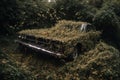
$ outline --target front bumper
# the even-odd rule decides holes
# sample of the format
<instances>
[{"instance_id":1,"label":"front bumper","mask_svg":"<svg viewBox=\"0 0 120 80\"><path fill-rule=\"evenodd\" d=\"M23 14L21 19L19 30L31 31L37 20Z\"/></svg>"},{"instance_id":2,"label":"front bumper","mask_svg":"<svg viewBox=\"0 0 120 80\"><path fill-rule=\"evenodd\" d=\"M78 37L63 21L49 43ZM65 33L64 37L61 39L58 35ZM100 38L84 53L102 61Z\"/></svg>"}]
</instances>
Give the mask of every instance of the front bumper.
<instances>
[{"instance_id":1,"label":"front bumper","mask_svg":"<svg viewBox=\"0 0 120 80\"><path fill-rule=\"evenodd\" d=\"M28 43L20 40L15 40L15 42L27 47L28 47L36 51L41 52L45 52L45 53L53 56L59 58L64 58L65 56L65 55L51 51L43 48L38 45L32 43Z\"/></svg>"}]
</instances>

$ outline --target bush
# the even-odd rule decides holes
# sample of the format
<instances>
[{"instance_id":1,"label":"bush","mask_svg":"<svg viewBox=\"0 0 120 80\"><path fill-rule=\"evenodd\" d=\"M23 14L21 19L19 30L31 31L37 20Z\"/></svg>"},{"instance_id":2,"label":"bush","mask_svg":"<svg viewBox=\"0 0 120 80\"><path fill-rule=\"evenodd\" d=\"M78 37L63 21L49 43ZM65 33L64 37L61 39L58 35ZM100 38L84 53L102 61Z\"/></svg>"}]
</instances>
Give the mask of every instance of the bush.
<instances>
[{"instance_id":1,"label":"bush","mask_svg":"<svg viewBox=\"0 0 120 80\"><path fill-rule=\"evenodd\" d=\"M83 2L85 1L82 0L57 0L56 5L53 6L53 7L56 11L57 13L56 14L60 19L73 20L79 20L84 21L91 22L91 21L93 17L95 12L96 12L96 8L93 8L93 6L91 6Z\"/></svg>"},{"instance_id":2,"label":"bush","mask_svg":"<svg viewBox=\"0 0 120 80\"><path fill-rule=\"evenodd\" d=\"M105 2L102 0L85 0L83 1L84 3L85 4L96 7L97 8L101 8L103 3Z\"/></svg>"},{"instance_id":3,"label":"bush","mask_svg":"<svg viewBox=\"0 0 120 80\"><path fill-rule=\"evenodd\" d=\"M12 1L8 0L1 0L0 5L0 19L1 23L0 21L0 26L1 30L0 28L0 34L2 34L11 33L14 28L14 27L11 26L15 25L18 19L18 15L19 15L18 11L18 7L16 6L18 6L16 2L16 0L10 0Z\"/></svg>"},{"instance_id":4,"label":"bush","mask_svg":"<svg viewBox=\"0 0 120 80\"><path fill-rule=\"evenodd\" d=\"M1 21L0 25L1 27L0 34L10 34L15 32L16 31L27 28L31 28L42 27L48 24L48 25L52 23L51 22L50 20L52 19L49 19L50 15L50 12L47 12L49 6L45 6L46 3L41 2L41 0L40 1L38 0L25 0L27 1L19 0L10 0L12 1L6 0L2 0L0 4L0 21ZM51 13L53 13L52 11Z\"/></svg>"},{"instance_id":5,"label":"bush","mask_svg":"<svg viewBox=\"0 0 120 80\"><path fill-rule=\"evenodd\" d=\"M10 58L9 56L8 58L8 55L0 51L0 79L3 80L22 80L20 79L25 80L31 80L36 79L29 73L31 72L27 72L23 70L22 70L18 67L17 66L15 63L16 62L13 62Z\"/></svg>"},{"instance_id":6,"label":"bush","mask_svg":"<svg viewBox=\"0 0 120 80\"><path fill-rule=\"evenodd\" d=\"M94 18L94 22L93 22L98 30L104 31L103 32L103 38L113 42L117 44L120 42L118 40L120 39L119 34L120 29L120 25L119 14L118 16L119 10L117 13L116 9L119 8L119 5L115 5L117 4L113 2L109 3L111 2L106 2L100 10L98 11L97 12Z\"/></svg>"},{"instance_id":7,"label":"bush","mask_svg":"<svg viewBox=\"0 0 120 80\"><path fill-rule=\"evenodd\" d=\"M71 80L69 79L77 80L81 79L82 80L100 80L98 79L107 80L111 79L114 80L119 80L120 78L120 69L119 71L120 64L119 59L120 61L120 52L118 50L111 46L102 42L98 43L94 49L87 52L83 55L79 56L79 57L76 61L68 63L61 68L57 71L56 72L49 75L48 76L48 77L46 78L55 80L57 79L64 80L64 79Z\"/></svg>"}]
</instances>

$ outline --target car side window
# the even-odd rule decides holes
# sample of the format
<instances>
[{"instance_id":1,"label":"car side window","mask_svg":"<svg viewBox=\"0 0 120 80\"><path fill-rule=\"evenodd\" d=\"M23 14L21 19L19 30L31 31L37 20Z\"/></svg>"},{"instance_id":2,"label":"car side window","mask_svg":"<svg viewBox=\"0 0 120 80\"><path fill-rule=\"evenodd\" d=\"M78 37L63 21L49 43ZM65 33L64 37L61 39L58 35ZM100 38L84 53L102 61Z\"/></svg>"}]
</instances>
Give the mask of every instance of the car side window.
<instances>
[{"instance_id":1,"label":"car side window","mask_svg":"<svg viewBox=\"0 0 120 80\"><path fill-rule=\"evenodd\" d=\"M95 27L93 25L89 24L87 26L87 32L93 30L95 30Z\"/></svg>"}]
</instances>

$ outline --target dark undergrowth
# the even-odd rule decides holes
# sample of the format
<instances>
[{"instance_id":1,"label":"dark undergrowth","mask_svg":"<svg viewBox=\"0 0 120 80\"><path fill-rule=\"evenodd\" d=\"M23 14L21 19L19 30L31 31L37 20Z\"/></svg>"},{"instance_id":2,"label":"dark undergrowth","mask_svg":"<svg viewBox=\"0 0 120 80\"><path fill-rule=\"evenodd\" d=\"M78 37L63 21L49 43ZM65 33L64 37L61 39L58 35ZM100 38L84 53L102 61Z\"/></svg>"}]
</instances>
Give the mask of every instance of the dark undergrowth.
<instances>
[{"instance_id":1,"label":"dark undergrowth","mask_svg":"<svg viewBox=\"0 0 120 80\"><path fill-rule=\"evenodd\" d=\"M0 61L1 59L0 65L1 73L0 71L1 79L6 80L22 80L20 79L27 80L49 80L68 80L72 79L77 80L81 79L86 80L100 80L98 79L107 80L119 80L120 78L120 73L119 69L120 65L119 59L120 61L120 52L116 49L110 45L107 44L103 42L98 43L95 48L81 55L75 60L64 64L59 61L59 60L47 55L40 55L41 53L36 52L24 49L22 50L23 52L20 51L17 46L19 46L18 45L14 43L14 38L10 39L12 42L10 44L8 40L9 45L6 47L5 45L3 50L3 48L0 49L4 52L0 52ZM3 43L2 43L0 44L5 44ZM9 50L6 50L7 49Z\"/></svg>"}]
</instances>

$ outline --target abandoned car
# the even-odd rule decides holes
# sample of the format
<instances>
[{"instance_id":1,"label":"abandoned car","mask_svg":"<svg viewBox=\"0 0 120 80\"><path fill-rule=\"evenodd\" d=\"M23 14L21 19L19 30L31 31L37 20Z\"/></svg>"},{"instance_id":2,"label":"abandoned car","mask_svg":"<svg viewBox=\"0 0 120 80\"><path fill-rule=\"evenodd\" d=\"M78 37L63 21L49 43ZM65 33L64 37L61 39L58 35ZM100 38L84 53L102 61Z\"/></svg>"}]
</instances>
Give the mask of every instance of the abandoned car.
<instances>
[{"instance_id":1,"label":"abandoned car","mask_svg":"<svg viewBox=\"0 0 120 80\"><path fill-rule=\"evenodd\" d=\"M18 33L19 34L18 38L19 37L16 41L18 43L23 46L28 47L34 50L40 52L38 53L43 54L45 53L53 56L59 58L63 58L63 59L67 58L76 59L78 55L93 48L98 41L100 37L100 32L95 30L95 27L90 24L91 23L83 22L61 20L55 26L51 28L39 29L23 30Z\"/></svg>"}]
</instances>

